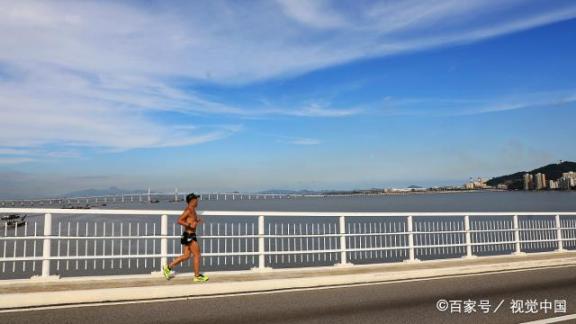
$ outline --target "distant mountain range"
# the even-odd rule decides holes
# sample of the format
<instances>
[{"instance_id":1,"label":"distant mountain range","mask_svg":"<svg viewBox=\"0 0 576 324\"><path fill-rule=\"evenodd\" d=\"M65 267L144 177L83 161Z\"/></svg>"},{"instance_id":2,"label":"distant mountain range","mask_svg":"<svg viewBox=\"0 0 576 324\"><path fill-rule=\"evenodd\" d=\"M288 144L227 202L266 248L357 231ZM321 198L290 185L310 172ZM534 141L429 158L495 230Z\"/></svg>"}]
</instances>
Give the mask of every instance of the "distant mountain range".
<instances>
[{"instance_id":1,"label":"distant mountain range","mask_svg":"<svg viewBox=\"0 0 576 324\"><path fill-rule=\"evenodd\" d=\"M144 193L147 191L141 190L131 190L121 189L117 187L113 186L106 189L89 189L71 192L66 194L62 195L62 197L89 197L98 196L117 195L125 193Z\"/></svg>"},{"instance_id":2,"label":"distant mountain range","mask_svg":"<svg viewBox=\"0 0 576 324\"><path fill-rule=\"evenodd\" d=\"M563 173L572 171L576 172L576 162L565 161L560 163L551 164L529 171L522 171L507 175L495 177L487 181L487 185L495 187L500 184L505 184L510 189L523 189L523 175L526 173L534 174L539 173L545 174L547 180L557 180L561 177ZM353 193L360 193L368 191L380 191L383 189L374 189L362 190L307 190L309 189L299 190L274 189L257 192L261 194L304 195L332 194ZM142 190L128 190L113 186L106 189L89 189L71 192L60 196L64 198L71 197L87 197L96 196L117 195L125 193L145 193L148 191ZM424 187L412 185L407 188L414 189L419 189Z\"/></svg>"},{"instance_id":3,"label":"distant mountain range","mask_svg":"<svg viewBox=\"0 0 576 324\"><path fill-rule=\"evenodd\" d=\"M576 163L574 162L566 161L561 163L551 164L529 171L522 171L507 175L496 177L491 179L487 181L487 185L492 186L496 186L500 184L504 184L508 186L508 189L523 189L523 175L527 173L533 174L540 173L545 174L547 180L557 180L562 177L562 173L573 171L576 172Z\"/></svg>"}]
</instances>

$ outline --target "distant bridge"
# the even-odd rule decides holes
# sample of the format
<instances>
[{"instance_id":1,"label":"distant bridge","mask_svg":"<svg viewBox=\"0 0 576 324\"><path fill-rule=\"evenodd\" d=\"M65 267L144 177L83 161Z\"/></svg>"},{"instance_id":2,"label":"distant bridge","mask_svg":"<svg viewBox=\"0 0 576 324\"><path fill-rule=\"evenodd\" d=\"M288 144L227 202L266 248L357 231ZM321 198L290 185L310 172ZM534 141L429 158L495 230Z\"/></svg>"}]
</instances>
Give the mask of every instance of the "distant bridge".
<instances>
[{"instance_id":1,"label":"distant bridge","mask_svg":"<svg viewBox=\"0 0 576 324\"><path fill-rule=\"evenodd\" d=\"M35 207L54 206L69 207L102 206L119 203L144 203L171 202L178 202L185 201L186 193L172 192L149 192L145 193L141 192L137 193L126 193L111 195L71 197L32 199L0 200L0 207ZM282 199L305 198L349 197L367 197L390 196L431 193L432 192L422 192L395 191L391 192L380 192L376 193L366 192L361 193L299 194L246 193L234 192L224 192L198 193L200 200L215 200L219 201L236 200L263 200ZM436 193L449 193L447 192L433 192Z\"/></svg>"},{"instance_id":2,"label":"distant bridge","mask_svg":"<svg viewBox=\"0 0 576 324\"><path fill-rule=\"evenodd\" d=\"M88 205L105 205L117 203L132 203L136 202L145 203L155 203L163 201L172 202L177 202L186 200L187 193L179 193L177 190L173 192L149 192L127 193L110 195L75 197L47 198L37 199L22 199L0 200L0 207L32 207L57 206L82 207ZM200 200L261 200L282 199L305 198L354 197L367 197L398 196L418 194L432 194L453 193L476 192L476 190L438 191L422 191L396 190L395 191L379 192L332 193L302 194L291 193L287 194L257 193L223 192L199 193Z\"/></svg>"},{"instance_id":3,"label":"distant bridge","mask_svg":"<svg viewBox=\"0 0 576 324\"><path fill-rule=\"evenodd\" d=\"M35 206L73 206L80 207L86 205L103 205L118 203L131 203L135 202L144 203L156 203L161 201L176 202L185 201L186 193L170 192L149 192L147 193L127 193L111 195L72 197L33 199L9 200L4 200L0 201L0 207L11 207L16 206L20 207ZM280 199L287 199L303 195L275 194L236 193L219 192L217 193L202 193L198 194L200 200L257 200Z\"/></svg>"}]
</instances>

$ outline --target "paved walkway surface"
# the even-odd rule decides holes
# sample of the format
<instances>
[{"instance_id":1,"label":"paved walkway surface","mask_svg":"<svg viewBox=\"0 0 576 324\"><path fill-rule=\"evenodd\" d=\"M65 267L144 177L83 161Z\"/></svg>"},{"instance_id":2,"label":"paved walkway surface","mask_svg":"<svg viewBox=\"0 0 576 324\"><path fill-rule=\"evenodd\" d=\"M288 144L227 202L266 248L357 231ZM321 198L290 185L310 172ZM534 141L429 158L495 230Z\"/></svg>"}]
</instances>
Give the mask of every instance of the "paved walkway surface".
<instances>
[{"instance_id":1,"label":"paved walkway surface","mask_svg":"<svg viewBox=\"0 0 576 324\"><path fill-rule=\"evenodd\" d=\"M552 268L542 268L523 271L487 273L469 276L444 277L425 280L388 282L314 289L256 293L227 296L177 298L160 300L48 307L11 311L0 311L0 323L21 324L55 323L110 324L170 324L183 323L224 324L289 324L293 323L320 324L382 323L409 324L421 323L428 324L486 324L490 323L507 324L523 324L576 323L576 265ZM540 303L532 313L527 302L517 308L513 308L513 300L534 301ZM566 309L557 309L552 307L556 300L565 300ZM448 307L447 301L456 301L460 307ZM541 303L547 300L551 303L547 309ZM463 307L464 300L472 307Z\"/></svg>"},{"instance_id":2,"label":"paved walkway surface","mask_svg":"<svg viewBox=\"0 0 576 324\"><path fill-rule=\"evenodd\" d=\"M576 252L563 252L561 253L545 253L510 256L487 257L387 264L383 265L342 266L301 269L280 269L265 271L219 272L207 273L211 280L207 283L192 283L191 275L181 275L169 281L158 275L105 278L68 278L50 281L33 280L5 282L0 282L0 309L11 309L74 304L112 302L135 300L157 300L174 298L242 294L240 293L341 286L369 283L390 282L498 272L520 271L532 269L569 266L576 265Z\"/></svg>"}]
</instances>

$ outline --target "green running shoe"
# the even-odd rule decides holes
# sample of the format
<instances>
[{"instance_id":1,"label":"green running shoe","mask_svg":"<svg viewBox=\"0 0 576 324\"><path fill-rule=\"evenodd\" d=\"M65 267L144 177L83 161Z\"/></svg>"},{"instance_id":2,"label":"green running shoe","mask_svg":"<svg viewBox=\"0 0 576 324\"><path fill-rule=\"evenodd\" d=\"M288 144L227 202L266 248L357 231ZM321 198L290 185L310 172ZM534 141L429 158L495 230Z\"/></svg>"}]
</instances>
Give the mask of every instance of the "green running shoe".
<instances>
[{"instance_id":1,"label":"green running shoe","mask_svg":"<svg viewBox=\"0 0 576 324\"><path fill-rule=\"evenodd\" d=\"M171 270L168 266L169 265L164 265L162 268L162 272L164 276L167 280L169 280L174 276L175 272Z\"/></svg>"},{"instance_id":2,"label":"green running shoe","mask_svg":"<svg viewBox=\"0 0 576 324\"><path fill-rule=\"evenodd\" d=\"M193 282L205 282L209 280L210 279L206 276L202 274L198 274L200 275L194 277Z\"/></svg>"}]
</instances>

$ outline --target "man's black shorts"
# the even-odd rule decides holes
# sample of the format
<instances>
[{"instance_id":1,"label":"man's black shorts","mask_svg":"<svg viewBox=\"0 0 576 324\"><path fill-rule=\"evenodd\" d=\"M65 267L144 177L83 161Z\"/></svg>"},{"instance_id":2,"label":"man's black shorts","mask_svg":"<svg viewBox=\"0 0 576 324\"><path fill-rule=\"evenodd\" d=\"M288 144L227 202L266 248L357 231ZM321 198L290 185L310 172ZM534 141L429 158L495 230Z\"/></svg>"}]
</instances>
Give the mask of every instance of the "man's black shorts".
<instances>
[{"instance_id":1,"label":"man's black shorts","mask_svg":"<svg viewBox=\"0 0 576 324\"><path fill-rule=\"evenodd\" d=\"M197 241L196 233L193 233L183 232L181 236L181 244L183 245L187 245L191 243L193 242L191 241Z\"/></svg>"}]
</instances>

